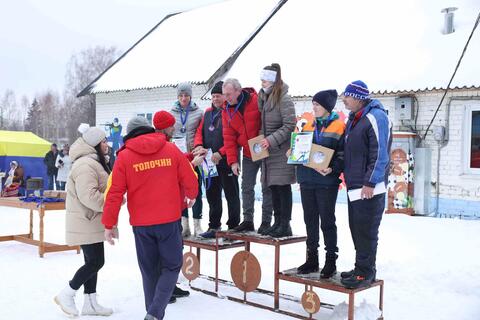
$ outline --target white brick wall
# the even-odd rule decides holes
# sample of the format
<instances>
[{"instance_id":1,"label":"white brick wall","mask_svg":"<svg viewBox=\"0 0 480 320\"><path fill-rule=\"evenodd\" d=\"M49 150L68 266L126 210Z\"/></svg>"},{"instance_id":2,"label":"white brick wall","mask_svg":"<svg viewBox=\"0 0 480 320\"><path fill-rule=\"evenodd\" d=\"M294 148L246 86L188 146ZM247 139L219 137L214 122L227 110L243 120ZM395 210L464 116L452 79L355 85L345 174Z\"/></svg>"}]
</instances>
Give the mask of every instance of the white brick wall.
<instances>
[{"instance_id":1,"label":"white brick wall","mask_svg":"<svg viewBox=\"0 0 480 320\"><path fill-rule=\"evenodd\" d=\"M466 105L480 105L480 100L462 101L453 100L451 104L449 128L448 136L449 140L445 147L441 149L440 180L440 187L441 197L469 200L478 200L480 193L480 175L464 175L462 163L464 155L464 117ZM111 123L114 117L118 117L123 126L125 132L126 125L129 119L139 113L154 113L159 110L170 110L171 106L176 99L176 88L167 87L148 90L138 90L127 92L99 93L96 97L97 109L96 122L99 126L104 123ZM417 124L417 130L423 135L441 99L443 91L419 93L415 95L418 101L419 106ZM480 96L480 90L457 90L449 93L445 99L433 125L446 125L446 106L450 97L459 97ZM394 105L396 95L381 95L377 97L389 111L389 115L393 122L395 131L410 131L411 127L402 125L401 121L396 119ZM432 181L436 181L437 144L429 133L423 146L432 148ZM193 93L193 101L203 108L211 104L209 100L201 100L201 96L208 90L205 85L194 86ZM296 108L298 114L311 110L311 97L294 99ZM336 109L348 113L342 102L338 101Z\"/></svg>"}]
</instances>

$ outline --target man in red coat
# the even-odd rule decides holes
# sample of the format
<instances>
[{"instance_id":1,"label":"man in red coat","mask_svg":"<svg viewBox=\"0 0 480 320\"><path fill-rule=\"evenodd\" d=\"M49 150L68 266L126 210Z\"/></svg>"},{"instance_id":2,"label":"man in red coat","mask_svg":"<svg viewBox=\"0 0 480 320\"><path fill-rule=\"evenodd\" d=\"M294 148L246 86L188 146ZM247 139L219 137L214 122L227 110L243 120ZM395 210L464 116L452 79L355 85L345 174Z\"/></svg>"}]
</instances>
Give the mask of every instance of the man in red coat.
<instances>
[{"instance_id":1,"label":"man in red coat","mask_svg":"<svg viewBox=\"0 0 480 320\"><path fill-rule=\"evenodd\" d=\"M228 164L231 168L234 174L238 176L240 173L239 153L241 148L243 149L242 168L243 168L241 188L242 188L242 202L244 220L234 231L241 232L255 230L253 220L254 211L255 193L254 189L257 179L257 174L261 166L261 161L255 162L251 161L251 156L248 144L248 140L258 136L261 126L261 115L259 111L257 99L257 94L253 88L242 88L237 79L226 79L223 85L223 93L227 102L226 108L222 112L222 118L224 145ZM262 223L260 227L259 232L270 227L272 216L272 198L271 191L266 185L262 184L262 194L263 198L262 209Z\"/></svg>"},{"instance_id":2,"label":"man in red coat","mask_svg":"<svg viewBox=\"0 0 480 320\"><path fill-rule=\"evenodd\" d=\"M183 243L180 224L182 200L186 200L189 207L193 206L198 190L197 178L189 162L184 155L174 144L167 142L164 134L156 132L145 118L135 117L129 121L123 147L119 150L114 168L107 186L102 222L105 227L105 239L113 245L113 228L118 222L118 217L124 194L127 193L127 204L135 239L137 258L142 275L147 318L163 319L166 307L172 295L182 264Z\"/></svg>"}]
</instances>

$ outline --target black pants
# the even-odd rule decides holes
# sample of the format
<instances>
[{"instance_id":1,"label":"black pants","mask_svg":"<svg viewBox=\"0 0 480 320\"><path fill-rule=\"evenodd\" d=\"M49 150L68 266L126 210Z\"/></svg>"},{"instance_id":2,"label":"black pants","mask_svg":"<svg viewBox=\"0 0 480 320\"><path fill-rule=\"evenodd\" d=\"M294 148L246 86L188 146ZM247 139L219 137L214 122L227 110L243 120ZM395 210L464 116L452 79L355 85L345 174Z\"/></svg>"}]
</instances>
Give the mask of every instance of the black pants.
<instances>
[{"instance_id":1,"label":"black pants","mask_svg":"<svg viewBox=\"0 0 480 320\"><path fill-rule=\"evenodd\" d=\"M192 208L193 218L196 219L202 219L202 212L203 208L202 197L202 179L201 174L198 167L194 167L198 177L198 194L195 202ZM187 208L182 211L182 216L188 218L188 208Z\"/></svg>"},{"instance_id":2,"label":"black pants","mask_svg":"<svg viewBox=\"0 0 480 320\"><path fill-rule=\"evenodd\" d=\"M104 263L104 242L85 245L80 245L84 255L85 264L79 268L72 279L69 284L72 289L77 290L83 285L85 294L96 293L97 275L98 271L103 267Z\"/></svg>"},{"instance_id":3,"label":"black pants","mask_svg":"<svg viewBox=\"0 0 480 320\"><path fill-rule=\"evenodd\" d=\"M272 195L273 211L276 219L280 218L281 221L290 221L292 212L292 194L291 185L274 185L269 187L271 189Z\"/></svg>"},{"instance_id":4,"label":"black pants","mask_svg":"<svg viewBox=\"0 0 480 320\"><path fill-rule=\"evenodd\" d=\"M375 271L377 247L378 243L378 233L380 224L385 207L385 194L379 194L368 200L360 200L348 202L349 222L350 229L356 252L355 271L364 276L369 276L373 275Z\"/></svg>"},{"instance_id":5,"label":"black pants","mask_svg":"<svg viewBox=\"0 0 480 320\"><path fill-rule=\"evenodd\" d=\"M338 251L337 242L337 232L335 212L335 208L338 191L338 187L325 187L307 188L301 185L301 198L304 215L304 221L306 226L307 236L307 249L315 252L319 246L319 227L321 228L324 240L325 249L327 257L335 258Z\"/></svg>"},{"instance_id":6,"label":"black pants","mask_svg":"<svg viewBox=\"0 0 480 320\"><path fill-rule=\"evenodd\" d=\"M219 229L221 226L221 220L223 208L222 207L222 190L224 191L227 202L228 210L228 218L227 225L230 229L238 226L240 219L240 205L239 190L238 177L232 173L231 168L226 165L226 163L217 165L218 176L211 178L210 188L206 190L206 195L210 210L209 211L209 229Z\"/></svg>"}]
</instances>

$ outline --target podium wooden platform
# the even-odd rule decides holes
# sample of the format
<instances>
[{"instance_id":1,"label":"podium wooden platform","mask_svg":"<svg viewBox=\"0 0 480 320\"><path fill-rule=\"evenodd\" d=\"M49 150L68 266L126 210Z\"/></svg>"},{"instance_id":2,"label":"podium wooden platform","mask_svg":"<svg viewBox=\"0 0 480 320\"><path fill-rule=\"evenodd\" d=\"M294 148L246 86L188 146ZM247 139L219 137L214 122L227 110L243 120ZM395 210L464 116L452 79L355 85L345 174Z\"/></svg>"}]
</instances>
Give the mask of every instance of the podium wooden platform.
<instances>
[{"instance_id":1,"label":"podium wooden platform","mask_svg":"<svg viewBox=\"0 0 480 320\"><path fill-rule=\"evenodd\" d=\"M278 276L281 280L298 283L305 285L305 291L314 289L312 287L329 290L347 294L349 295L348 304L348 320L354 320L354 301L356 293L375 287L379 287L379 308L383 313L383 301L384 281L376 279L373 283L366 287L355 289L348 289L343 286L340 281L341 279L339 273L329 279L320 279L320 275L319 272L302 275L297 274L296 268L281 272ZM313 319L311 314L307 319ZM378 319L383 320L383 316Z\"/></svg>"},{"instance_id":2,"label":"podium wooden platform","mask_svg":"<svg viewBox=\"0 0 480 320\"><path fill-rule=\"evenodd\" d=\"M184 245L190 247L190 251L191 253L193 248L196 248L196 254L200 269L201 255L201 249L215 252L215 274L214 278L215 284L215 293L219 292L218 291L219 280L219 251L228 249L244 247L245 245L244 241L234 240L225 240L217 238L213 239L207 239L196 237L191 236L183 239Z\"/></svg>"},{"instance_id":3,"label":"podium wooden platform","mask_svg":"<svg viewBox=\"0 0 480 320\"><path fill-rule=\"evenodd\" d=\"M221 238L233 240L239 240L245 242L245 251L250 252L250 244L255 243L273 246L275 251L274 258L274 290L273 294L274 298L274 304L273 309L278 311L279 307L279 300L280 294L279 290L280 272L280 247L284 245L305 242L307 238L304 236L295 236L280 238L273 238L269 236L262 236L255 232L238 233L221 231L216 234L217 239ZM246 294L244 294L243 302L256 306L260 305L247 301Z\"/></svg>"}]
</instances>

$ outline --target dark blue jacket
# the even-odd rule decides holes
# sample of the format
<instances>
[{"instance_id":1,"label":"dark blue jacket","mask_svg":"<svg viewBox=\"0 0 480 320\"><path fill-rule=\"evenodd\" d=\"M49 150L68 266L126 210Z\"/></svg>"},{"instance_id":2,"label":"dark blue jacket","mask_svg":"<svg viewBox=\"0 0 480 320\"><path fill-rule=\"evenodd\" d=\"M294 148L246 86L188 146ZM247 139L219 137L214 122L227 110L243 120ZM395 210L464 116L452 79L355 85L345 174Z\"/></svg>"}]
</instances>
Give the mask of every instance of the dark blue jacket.
<instances>
[{"instance_id":1,"label":"dark blue jacket","mask_svg":"<svg viewBox=\"0 0 480 320\"><path fill-rule=\"evenodd\" d=\"M355 113L350 113L345 136L344 154L345 160L344 176L347 189L357 189L366 186L373 187L378 183L388 181L390 157L390 151L392 139L392 128L386 111L380 101L373 99L364 107L360 111L362 116L354 123Z\"/></svg>"},{"instance_id":2,"label":"dark blue jacket","mask_svg":"<svg viewBox=\"0 0 480 320\"><path fill-rule=\"evenodd\" d=\"M324 132L319 141L316 141L316 138L314 134L313 142L322 146L335 150L333 157L329 166L332 168L332 172L328 175L324 176L313 169L302 165L298 166L296 171L298 183L304 188L331 187L337 188L341 182L339 177L343 170L344 164L344 158L343 146L345 126L344 122L337 117L333 120L325 121L323 124Z\"/></svg>"}]
</instances>

